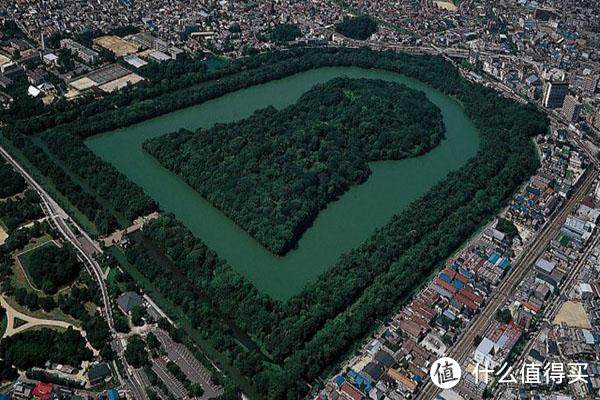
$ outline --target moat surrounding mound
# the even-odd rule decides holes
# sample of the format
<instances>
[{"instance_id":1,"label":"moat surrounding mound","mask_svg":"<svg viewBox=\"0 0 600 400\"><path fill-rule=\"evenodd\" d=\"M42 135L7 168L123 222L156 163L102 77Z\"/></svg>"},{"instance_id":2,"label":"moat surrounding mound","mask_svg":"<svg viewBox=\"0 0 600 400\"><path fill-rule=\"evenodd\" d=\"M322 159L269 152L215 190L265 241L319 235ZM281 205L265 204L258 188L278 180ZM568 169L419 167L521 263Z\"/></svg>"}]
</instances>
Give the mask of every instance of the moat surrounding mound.
<instances>
[{"instance_id":1,"label":"moat surrounding mound","mask_svg":"<svg viewBox=\"0 0 600 400\"><path fill-rule=\"evenodd\" d=\"M303 233L312 223L320 211L354 185L364 182L371 172L367 162L385 160L394 160L421 155L436 146L443 136L444 128L440 110L426 99L424 94L400 84L381 80L337 78L323 84L317 85L302 96L298 102L279 111L272 107L257 111L251 117L234 123L220 124L208 130L201 129L195 132L182 131L144 142L144 148L170 170L179 175L191 186L272 252L282 255L292 248Z\"/></svg>"}]
</instances>

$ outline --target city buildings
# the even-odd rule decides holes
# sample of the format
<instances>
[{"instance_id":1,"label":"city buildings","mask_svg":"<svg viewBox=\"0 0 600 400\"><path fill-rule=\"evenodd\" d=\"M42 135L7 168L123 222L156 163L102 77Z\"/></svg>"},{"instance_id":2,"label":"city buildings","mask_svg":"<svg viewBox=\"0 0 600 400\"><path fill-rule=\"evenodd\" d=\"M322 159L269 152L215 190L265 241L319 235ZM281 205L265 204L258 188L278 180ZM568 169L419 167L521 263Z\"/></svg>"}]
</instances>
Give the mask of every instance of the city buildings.
<instances>
[{"instance_id":1,"label":"city buildings","mask_svg":"<svg viewBox=\"0 0 600 400\"><path fill-rule=\"evenodd\" d=\"M578 122L579 116L581 109L581 104L576 97L571 95L567 95L564 102L562 111L566 119L571 122Z\"/></svg>"},{"instance_id":2,"label":"city buildings","mask_svg":"<svg viewBox=\"0 0 600 400\"><path fill-rule=\"evenodd\" d=\"M92 64L99 62L99 54L96 52L80 44L73 40L69 39L62 39L60 42L61 49L62 48L69 50L76 54L79 58L85 62Z\"/></svg>"},{"instance_id":3,"label":"city buildings","mask_svg":"<svg viewBox=\"0 0 600 400\"><path fill-rule=\"evenodd\" d=\"M336 375L327 380L324 397L403 399L416 395L426 386L429 364L452 349L502 282L524 245L534 239L572 193L600 142L599 54L597 43L598 10L596 1L530 1L436 2L376 1L349 0L344 2L316 1L233 2L145 1L36 2L27 0L7 4L7 15L19 22L27 37L0 39L0 89L7 90L22 78L29 82L25 89L31 96L73 99L85 95L102 97L142 81L147 64L171 62L188 54L238 57L251 52L301 45L368 46L378 49L441 54L455 61L470 79L491 87L506 96L545 108L556 127L547 137L536 138L542 167L513 199L502 215L519 229L519 237L509 237L493 223L442 268L391 321L386 321L376 334ZM473 374L473 362L496 367L518 356L521 363L597 359L600 285L598 251L593 238L597 235L598 195L591 192L566 220L544 253L535 262L502 309L510 315L511 322L493 320L480 334L465 366L469 371L458 389L442 393L443 399L480 398L487 387ZM354 41L335 33L332 26L351 11L368 14L381 21L379 31L367 42ZM554 395L555 388L537 387L529 391L540 399L590 398L600 389L599 366L596 360L589 362L589 382ZM282 22L298 25L303 35L292 43L282 45L265 41L265 34ZM529 396L523 389L508 388L494 393L507 399ZM8 109L14 105L13 95L0 91L1 106ZM14 390L15 396L29 397L35 386L22 385ZM47 39L63 33L67 36L54 46ZM131 28L137 33L121 33L117 28ZM86 42L84 32L95 32Z\"/></svg>"},{"instance_id":4,"label":"city buildings","mask_svg":"<svg viewBox=\"0 0 600 400\"><path fill-rule=\"evenodd\" d=\"M562 108L564 100L568 92L568 83L559 81L548 81L545 86L543 100L542 102L543 106L551 109L558 108Z\"/></svg>"}]
</instances>

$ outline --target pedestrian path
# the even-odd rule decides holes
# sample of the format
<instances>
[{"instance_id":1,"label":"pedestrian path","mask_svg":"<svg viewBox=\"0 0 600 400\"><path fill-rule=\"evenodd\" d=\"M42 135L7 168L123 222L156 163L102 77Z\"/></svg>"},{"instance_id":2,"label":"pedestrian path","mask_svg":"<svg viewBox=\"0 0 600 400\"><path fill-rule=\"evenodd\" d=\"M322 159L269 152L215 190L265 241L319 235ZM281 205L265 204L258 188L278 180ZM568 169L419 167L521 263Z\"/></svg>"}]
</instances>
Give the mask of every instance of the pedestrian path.
<instances>
[{"instance_id":1,"label":"pedestrian path","mask_svg":"<svg viewBox=\"0 0 600 400\"><path fill-rule=\"evenodd\" d=\"M68 322L56 320L44 319L33 317L17 310L10 305L2 295L0 295L0 306L6 310L7 323L7 327L3 337L9 337L35 327L41 326L44 327L54 327L67 328L72 327L73 329L81 331L81 329ZM15 328L15 318L26 322L25 323Z\"/></svg>"}]
</instances>

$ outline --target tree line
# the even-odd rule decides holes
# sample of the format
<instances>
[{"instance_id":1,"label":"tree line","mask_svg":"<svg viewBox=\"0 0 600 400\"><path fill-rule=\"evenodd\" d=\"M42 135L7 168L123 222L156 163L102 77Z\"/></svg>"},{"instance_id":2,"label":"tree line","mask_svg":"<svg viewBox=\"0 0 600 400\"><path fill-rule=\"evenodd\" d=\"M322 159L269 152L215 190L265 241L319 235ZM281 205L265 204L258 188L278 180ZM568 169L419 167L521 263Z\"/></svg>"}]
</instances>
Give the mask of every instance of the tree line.
<instances>
[{"instance_id":1,"label":"tree line","mask_svg":"<svg viewBox=\"0 0 600 400\"><path fill-rule=\"evenodd\" d=\"M426 99L424 94L400 84L381 80L337 78L312 88L295 103L279 111L272 107L257 111L249 118L226 124L219 124L210 129L200 129L194 133L183 131L152 139L144 143L144 148L170 170L180 176L191 186L272 252L281 256L295 246L299 238L314 221L320 211L353 186L365 182L371 172L367 162L385 160L397 160L422 154L440 143L444 128L440 110Z\"/></svg>"},{"instance_id":2,"label":"tree line","mask_svg":"<svg viewBox=\"0 0 600 400\"><path fill-rule=\"evenodd\" d=\"M5 163L3 159L0 159L0 182L2 182L2 186L0 186L0 199L10 197L21 192L25 190L26 186L26 183L22 176L13 169L12 166L7 163Z\"/></svg>"},{"instance_id":3,"label":"tree line","mask_svg":"<svg viewBox=\"0 0 600 400\"><path fill-rule=\"evenodd\" d=\"M13 260L13 254L22 249L34 238L38 238L47 234L54 236L59 234L45 221L35 223L28 227L23 227L12 232L3 246L0 246L0 283L2 292L9 296L14 296L17 303L32 311L42 309L48 313L58 307L63 312L80 321L86 333L86 338L94 348L100 350L102 357L106 360L110 360L115 356L110 346L110 334L107 324L99 314L90 315L83 305L87 303L100 304L100 292L95 286L95 282L87 275L80 275L80 284L74 286L65 294L59 294L57 300L50 296L39 296L34 292L21 288L15 289L11 282ZM58 271L64 266L59 262L52 265L58 275L62 275L64 271ZM71 256L64 256L74 261L76 258L73 252ZM42 274L46 273L44 265L39 268Z\"/></svg>"},{"instance_id":4,"label":"tree line","mask_svg":"<svg viewBox=\"0 0 600 400\"><path fill-rule=\"evenodd\" d=\"M113 209L124 215L127 220L131 221L140 216L148 214L158 209L158 204L143 192L141 188L130 181L119 171L96 155L77 137L64 133L55 133L43 135L43 140L52 154L59 158L67 169L82 179L102 198L109 203Z\"/></svg>"},{"instance_id":5,"label":"tree line","mask_svg":"<svg viewBox=\"0 0 600 400\"><path fill-rule=\"evenodd\" d=\"M38 195L33 189L25 190L23 197L17 198L11 198L4 201L0 202L0 218L10 233L26 222L32 221L43 217L44 215L43 211L40 206L40 200Z\"/></svg>"},{"instance_id":6,"label":"tree line","mask_svg":"<svg viewBox=\"0 0 600 400\"><path fill-rule=\"evenodd\" d=\"M279 24L272 29L265 37L270 41L276 43L283 43L292 41L303 35L300 29L296 24L291 24L287 23L285 24Z\"/></svg>"},{"instance_id":7,"label":"tree line","mask_svg":"<svg viewBox=\"0 0 600 400\"><path fill-rule=\"evenodd\" d=\"M311 382L328 367L340 360L353 345L368 335L379 321L387 319L430 272L441 265L447 257L483 223L508 201L521 182L534 171L538 164L530 137L547 129L548 121L533 106L523 106L498 96L493 90L473 84L461 78L457 70L441 58L372 51L365 49L304 49L262 54L231 64L243 67L238 74L223 77L220 82L209 82L179 92L180 101L172 94L113 111L108 111L104 118L123 117L103 123L94 118L93 128L111 127L180 106L193 104L225 92L321 66L352 66L383 69L400 73L424 82L461 102L480 134L480 149L477 155L380 229L360 247L342 256L334 266L299 294L285 303L276 302L257 292L247 280L199 246L199 241L179 227L181 234L166 242L164 234L174 232L158 222L146 233L179 268L165 268L146 247L137 245L128 250L128 257L141 265L143 273L155 277L157 290L182 307L194 324L219 333L210 339L219 343L218 349L268 398L296 398L306 394L306 383ZM224 318L231 318L246 332L262 345L273 361L266 363L259 349L241 348ZM198 290L207 294L208 301L200 301ZM126 116L135 109L140 112Z\"/></svg>"},{"instance_id":8,"label":"tree line","mask_svg":"<svg viewBox=\"0 0 600 400\"><path fill-rule=\"evenodd\" d=\"M17 335L3 338L0 344L0 356L5 364L14 366L20 370L24 370L34 367L38 367L43 368L45 363L49 361L53 363L73 365L78 366L84 361L88 361L92 359L93 355L91 350L85 346L85 340L79 332L70 327L65 332L61 333L55 330L47 328L43 328L39 330L34 330L26 331Z\"/></svg>"},{"instance_id":9,"label":"tree line","mask_svg":"<svg viewBox=\"0 0 600 400\"><path fill-rule=\"evenodd\" d=\"M32 138L21 133L14 129L7 127L3 132L6 138L10 140L38 170L44 174L54 185L58 191L66 197L73 206L77 208L93 225L91 234L107 234L121 226L111 211L104 205L99 202L95 196L89 193L56 163L38 146L34 142ZM69 209L65 204L61 204L64 208ZM82 224L87 227L89 224Z\"/></svg>"},{"instance_id":10,"label":"tree line","mask_svg":"<svg viewBox=\"0 0 600 400\"><path fill-rule=\"evenodd\" d=\"M244 278L216 273L212 286L217 297L232 299L227 307L228 300L219 300L218 309L231 315L258 340L262 340L281 368L255 366L250 371L255 384L271 398L285 398L304 391L302 381L309 382L318 376L324 368L339 360L352 345L373 329L376 321L387 318L429 272L440 265L480 224L488 219L506 202L517 187L538 165L530 137L547 129L547 119L531 106L522 106L500 97L491 90L464 81L454 69L440 59L371 52L367 50L339 50L312 54L317 59L326 60L325 65L334 64L327 54L340 65L355 65L363 67L376 67L400 72L423 81L460 100L480 133L481 142L479 154L458 171L454 172L397 216L360 247L343 256L338 263L302 292L284 304L264 300L260 295L248 296L253 288L244 284ZM255 355L247 354L246 362L236 361L241 365L250 365ZM238 288L238 295L225 291ZM218 282L233 284L213 287ZM254 316L250 322L242 314Z\"/></svg>"}]
</instances>

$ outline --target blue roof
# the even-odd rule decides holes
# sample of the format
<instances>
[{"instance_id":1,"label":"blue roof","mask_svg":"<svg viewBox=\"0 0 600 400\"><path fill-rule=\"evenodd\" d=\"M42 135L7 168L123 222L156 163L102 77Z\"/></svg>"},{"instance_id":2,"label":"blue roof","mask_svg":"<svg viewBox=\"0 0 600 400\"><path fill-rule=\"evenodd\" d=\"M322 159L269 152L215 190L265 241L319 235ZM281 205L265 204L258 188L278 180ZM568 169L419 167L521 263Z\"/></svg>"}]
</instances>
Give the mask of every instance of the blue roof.
<instances>
[{"instance_id":1,"label":"blue roof","mask_svg":"<svg viewBox=\"0 0 600 400\"><path fill-rule=\"evenodd\" d=\"M116 389L109 389L108 392L108 399L111 400L119 400L119 395Z\"/></svg>"},{"instance_id":2,"label":"blue roof","mask_svg":"<svg viewBox=\"0 0 600 400\"><path fill-rule=\"evenodd\" d=\"M501 257L496 253L492 253L492 254L488 259L489 262L493 264L495 264L498 260Z\"/></svg>"},{"instance_id":3,"label":"blue roof","mask_svg":"<svg viewBox=\"0 0 600 400\"><path fill-rule=\"evenodd\" d=\"M335 377L334 381L337 386L341 386L345 381L345 378L341 375L339 375Z\"/></svg>"},{"instance_id":4,"label":"blue roof","mask_svg":"<svg viewBox=\"0 0 600 400\"><path fill-rule=\"evenodd\" d=\"M446 309L442 314L443 316L452 321L453 321L457 318L455 316L450 309Z\"/></svg>"},{"instance_id":5,"label":"blue roof","mask_svg":"<svg viewBox=\"0 0 600 400\"><path fill-rule=\"evenodd\" d=\"M453 280L448 275L443 272L442 271L439 275L440 279L441 279L449 283Z\"/></svg>"},{"instance_id":6,"label":"blue roof","mask_svg":"<svg viewBox=\"0 0 600 400\"><path fill-rule=\"evenodd\" d=\"M355 385L356 386L360 388L364 387L368 392L372 388L370 380L366 377L359 373L351 369L347 374L353 381Z\"/></svg>"},{"instance_id":7,"label":"blue roof","mask_svg":"<svg viewBox=\"0 0 600 400\"><path fill-rule=\"evenodd\" d=\"M452 282L454 286L458 289L460 289L464 286L462 282L457 280L455 280Z\"/></svg>"},{"instance_id":8,"label":"blue roof","mask_svg":"<svg viewBox=\"0 0 600 400\"><path fill-rule=\"evenodd\" d=\"M508 258L503 258L499 265L503 270L507 268L510 264L510 262Z\"/></svg>"},{"instance_id":9,"label":"blue roof","mask_svg":"<svg viewBox=\"0 0 600 400\"><path fill-rule=\"evenodd\" d=\"M361 374L357 374L354 379L356 384L360 386L363 384L368 384L369 382L369 381L366 377Z\"/></svg>"},{"instance_id":10,"label":"blue roof","mask_svg":"<svg viewBox=\"0 0 600 400\"><path fill-rule=\"evenodd\" d=\"M0 400L10 400L10 396L7 394L0 394Z\"/></svg>"},{"instance_id":11,"label":"blue roof","mask_svg":"<svg viewBox=\"0 0 600 400\"><path fill-rule=\"evenodd\" d=\"M464 276L470 280L474 278L474 274L470 271L466 269L461 267L460 269L459 267L459 273Z\"/></svg>"}]
</instances>

